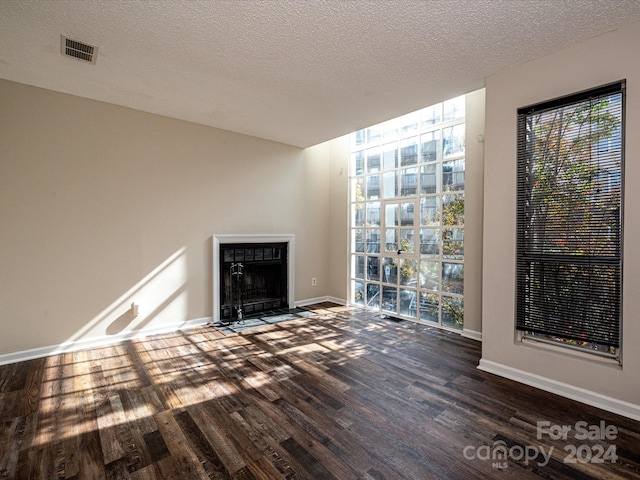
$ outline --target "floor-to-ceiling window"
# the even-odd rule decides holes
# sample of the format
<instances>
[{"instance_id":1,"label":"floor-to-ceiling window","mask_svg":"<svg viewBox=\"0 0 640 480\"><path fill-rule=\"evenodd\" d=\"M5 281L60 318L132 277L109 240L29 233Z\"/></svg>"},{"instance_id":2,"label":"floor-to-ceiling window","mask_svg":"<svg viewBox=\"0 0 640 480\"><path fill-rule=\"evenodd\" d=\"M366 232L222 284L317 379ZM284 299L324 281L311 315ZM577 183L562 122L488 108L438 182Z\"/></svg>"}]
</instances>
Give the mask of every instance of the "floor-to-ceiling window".
<instances>
[{"instance_id":1,"label":"floor-to-ceiling window","mask_svg":"<svg viewBox=\"0 0 640 480\"><path fill-rule=\"evenodd\" d=\"M463 321L465 143L465 97L461 96L410 114L353 133L350 169L350 301L386 314L461 329Z\"/></svg>"}]
</instances>

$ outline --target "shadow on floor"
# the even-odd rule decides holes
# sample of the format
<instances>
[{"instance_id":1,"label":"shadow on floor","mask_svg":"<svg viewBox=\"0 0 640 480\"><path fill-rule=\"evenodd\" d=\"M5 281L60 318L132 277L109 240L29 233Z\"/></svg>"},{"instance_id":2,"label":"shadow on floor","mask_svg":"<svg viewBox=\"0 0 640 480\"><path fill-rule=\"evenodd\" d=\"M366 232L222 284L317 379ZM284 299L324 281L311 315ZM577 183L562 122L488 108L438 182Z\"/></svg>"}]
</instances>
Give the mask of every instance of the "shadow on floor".
<instances>
[{"instance_id":1,"label":"shadow on floor","mask_svg":"<svg viewBox=\"0 0 640 480\"><path fill-rule=\"evenodd\" d=\"M309 317L318 314L314 311L301 308L294 308L292 309L280 309L264 312L249 316L241 320L230 323L219 321L212 323L212 326L227 334L238 333L248 329L295 319Z\"/></svg>"}]
</instances>

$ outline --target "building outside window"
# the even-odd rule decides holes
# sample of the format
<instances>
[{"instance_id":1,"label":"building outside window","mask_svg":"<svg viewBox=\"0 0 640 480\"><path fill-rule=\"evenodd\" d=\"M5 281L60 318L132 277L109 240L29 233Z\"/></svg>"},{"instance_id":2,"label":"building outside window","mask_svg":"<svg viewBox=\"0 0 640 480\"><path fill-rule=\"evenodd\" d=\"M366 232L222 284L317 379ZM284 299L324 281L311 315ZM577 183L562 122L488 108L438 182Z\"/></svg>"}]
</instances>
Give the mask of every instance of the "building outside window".
<instances>
[{"instance_id":1,"label":"building outside window","mask_svg":"<svg viewBox=\"0 0 640 480\"><path fill-rule=\"evenodd\" d=\"M350 302L382 313L454 329L462 329L464 316L464 207L465 165L465 97L461 96L357 132L353 134L350 167Z\"/></svg>"}]
</instances>

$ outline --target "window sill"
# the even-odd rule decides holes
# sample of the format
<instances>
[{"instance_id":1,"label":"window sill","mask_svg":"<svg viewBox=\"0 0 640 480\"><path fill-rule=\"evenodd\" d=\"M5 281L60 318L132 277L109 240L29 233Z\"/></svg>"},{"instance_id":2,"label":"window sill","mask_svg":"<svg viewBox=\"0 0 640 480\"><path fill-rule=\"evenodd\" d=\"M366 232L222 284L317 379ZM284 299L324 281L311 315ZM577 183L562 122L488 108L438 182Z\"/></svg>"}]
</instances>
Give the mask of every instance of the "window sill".
<instances>
[{"instance_id":1,"label":"window sill","mask_svg":"<svg viewBox=\"0 0 640 480\"><path fill-rule=\"evenodd\" d=\"M573 348L567 345L561 345L555 342L529 337L517 332L516 337L516 342L526 347L552 352L561 355L592 362L601 365L614 367L622 369L622 362L620 357L615 357L600 353L581 350L577 347Z\"/></svg>"}]
</instances>

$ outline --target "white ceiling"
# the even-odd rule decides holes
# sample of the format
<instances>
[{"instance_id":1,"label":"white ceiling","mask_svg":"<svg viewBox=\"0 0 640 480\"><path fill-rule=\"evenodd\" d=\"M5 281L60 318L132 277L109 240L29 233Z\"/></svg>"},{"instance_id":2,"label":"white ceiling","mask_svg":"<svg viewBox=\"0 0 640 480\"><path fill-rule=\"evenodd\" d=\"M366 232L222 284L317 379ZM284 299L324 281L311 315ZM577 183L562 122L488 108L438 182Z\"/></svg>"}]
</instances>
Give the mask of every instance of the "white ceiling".
<instances>
[{"instance_id":1,"label":"white ceiling","mask_svg":"<svg viewBox=\"0 0 640 480\"><path fill-rule=\"evenodd\" d=\"M484 86L484 78L508 67L542 56L640 19L640 0L271 0L131 1L1 0L0 5L0 78L102 101L302 147L310 146ZM61 56L60 34L99 47L96 65Z\"/></svg>"}]
</instances>

